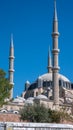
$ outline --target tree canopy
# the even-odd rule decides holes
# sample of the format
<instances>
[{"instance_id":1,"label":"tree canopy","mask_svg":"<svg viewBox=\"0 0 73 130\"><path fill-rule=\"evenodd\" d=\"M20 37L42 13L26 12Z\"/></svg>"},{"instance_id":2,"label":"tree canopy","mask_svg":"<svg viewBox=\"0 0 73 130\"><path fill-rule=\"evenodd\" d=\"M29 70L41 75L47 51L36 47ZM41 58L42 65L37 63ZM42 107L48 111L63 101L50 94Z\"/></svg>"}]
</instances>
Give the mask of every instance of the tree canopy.
<instances>
[{"instance_id":1,"label":"tree canopy","mask_svg":"<svg viewBox=\"0 0 73 130\"><path fill-rule=\"evenodd\" d=\"M7 103L5 99L9 98L10 94L10 91L12 87L13 86L9 84L9 81L7 77L6 79L6 74L1 68L0 71L0 107L3 107L1 106Z\"/></svg>"},{"instance_id":2,"label":"tree canopy","mask_svg":"<svg viewBox=\"0 0 73 130\"><path fill-rule=\"evenodd\" d=\"M65 120L70 119L70 114L69 116L66 112L62 111L58 111L52 110L48 108L47 108L43 105L35 104L31 106L29 105L25 105L24 108L23 107L20 111L20 120L31 122L35 122L48 123L59 123L64 121ZM73 122L73 119L72 120Z\"/></svg>"},{"instance_id":3,"label":"tree canopy","mask_svg":"<svg viewBox=\"0 0 73 130\"><path fill-rule=\"evenodd\" d=\"M37 105L29 106L31 105L27 105L25 106L24 107L24 108L20 110L20 115L21 115L20 119L25 121L26 120L32 122L43 122L41 123L45 122L48 122L48 112L47 108L46 108L42 105Z\"/></svg>"}]
</instances>

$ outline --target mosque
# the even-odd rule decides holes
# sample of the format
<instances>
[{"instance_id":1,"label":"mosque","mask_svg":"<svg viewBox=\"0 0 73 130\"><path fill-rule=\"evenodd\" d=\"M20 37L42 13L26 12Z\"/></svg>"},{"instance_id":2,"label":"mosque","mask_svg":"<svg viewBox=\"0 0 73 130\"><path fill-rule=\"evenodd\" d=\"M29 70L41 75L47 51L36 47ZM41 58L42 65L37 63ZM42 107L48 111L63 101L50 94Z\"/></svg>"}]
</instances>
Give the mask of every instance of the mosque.
<instances>
[{"instance_id":1,"label":"mosque","mask_svg":"<svg viewBox=\"0 0 73 130\"><path fill-rule=\"evenodd\" d=\"M28 81L26 81L25 86L25 90L22 92L21 97L16 97L11 103L10 100L8 105L3 107L2 112L3 110L3 109L7 108L7 110L13 110L18 111L20 107L21 108L26 104L31 104L38 103L43 104L47 107L51 108L52 109L59 109L61 107L66 106L67 108L70 112L72 111L73 97L73 83L71 83L69 79L65 76L59 73L60 68L59 65L58 58L59 60L59 53L60 51L58 47L58 39L59 35L58 28L58 19L57 15L56 0L54 0L54 12L53 23L52 40L53 47L52 50L52 57L54 58L51 58L51 53L49 48L48 59L48 64L47 68L48 72L38 77L37 78L33 83L31 83ZM14 86L13 80L14 70L14 53L13 38L11 37L10 51L9 62L9 82ZM10 93L10 99L14 98L13 97L13 87Z\"/></svg>"},{"instance_id":2,"label":"mosque","mask_svg":"<svg viewBox=\"0 0 73 130\"><path fill-rule=\"evenodd\" d=\"M73 97L73 89L72 91L73 85L68 78L61 74L59 72L60 69L58 61L59 57L59 53L60 51L58 47L58 39L59 35L58 28L58 20L57 13L56 4L56 0L54 0L54 11L53 24L52 41L53 41L52 56L53 58L51 59L50 49L49 48L48 61L48 67L47 65L48 72L40 76L32 83L31 83L28 81L26 81L25 86L25 90L22 94L22 97L26 99L28 99L30 97L34 97L35 100L38 97L43 99L47 97L48 100L49 98L49 101L53 101L53 106L54 104L55 108L58 108L60 104L61 103L66 103L71 102L71 101Z\"/></svg>"}]
</instances>

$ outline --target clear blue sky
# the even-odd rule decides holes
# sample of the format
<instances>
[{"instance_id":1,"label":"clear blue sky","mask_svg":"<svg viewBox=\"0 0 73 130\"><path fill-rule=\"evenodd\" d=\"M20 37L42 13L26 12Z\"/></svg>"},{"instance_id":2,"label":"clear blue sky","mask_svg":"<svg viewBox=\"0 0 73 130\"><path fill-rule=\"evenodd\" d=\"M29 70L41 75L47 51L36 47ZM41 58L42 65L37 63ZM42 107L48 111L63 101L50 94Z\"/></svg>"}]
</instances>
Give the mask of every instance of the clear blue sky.
<instances>
[{"instance_id":1,"label":"clear blue sky","mask_svg":"<svg viewBox=\"0 0 73 130\"><path fill-rule=\"evenodd\" d=\"M53 0L0 0L0 68L4 69L7 73L8 75L8 70L9 64L8 66L9 58L8 60L9 54L10 37L11 33L13 33L14 41L15 57L14 70L15 68L14 79L15 84L14 87L14 97L21 94L21 93L24 89L24 84L27 79L31 82L33 82L38 76L43 74L47 72L47 60L49 44L52 50L52 39L51 35L52 31L53 7ZM57 7L59 23L59 33L60 31L59 44L60 52L59 57L60 73L65 75L66 76L73 82L73 0L57 0Z\"/></svg>"}]
</instances>

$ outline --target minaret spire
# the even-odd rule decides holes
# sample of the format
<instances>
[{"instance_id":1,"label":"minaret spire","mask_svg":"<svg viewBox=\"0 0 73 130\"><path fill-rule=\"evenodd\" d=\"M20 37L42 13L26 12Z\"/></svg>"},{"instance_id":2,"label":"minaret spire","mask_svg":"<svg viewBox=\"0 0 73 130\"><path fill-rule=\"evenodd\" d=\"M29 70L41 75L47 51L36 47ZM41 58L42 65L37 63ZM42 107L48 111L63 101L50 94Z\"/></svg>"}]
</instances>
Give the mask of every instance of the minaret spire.
<instances>
[{"instance_id":1,"label":"minaret spire","mask_svg":"<svg viewBox=\"0 0 73 130\"><path fill-rule=\"evenodd\" d=\"M52 51L53 57L53 70L52 68L53 72L53 92L54 104L56 108L57 109L59 105L59 87L58 74L59 71L58 60L59 49L58 48L58 39L59 35L58 28L58 20L57 15L56 4L56 0L54 0L54 13L53 26L52 38L53 40L53 47Z\"/></svg>"},{"instance_id":2,"label":"minaret spire","mask_svg":"<svg viewBox=\"0 0 73 130\"><path fill-rule=\"evenodd\" d=\"M57 13L56 4L56 0L54 0L54 21L58 21L57 17Z\"/></svg>"},{"instance_id":3,"label":"minaret spire","mask_svg":"<svg viewBox=\"0 0 73 130\"><path fill-rule=\"evenodd\" d=\"M13 34L11 34L11 46L13 49Z\"/></svg>"},{"instance_id":4,"label":"minaret spire","mask_svg":"<svg viewBox=\"0 0 73 130\"><path fill-rule=\"evenodd\" d=\"M10 47L9 61L9 81L12 86L12 90L10 92L10 99L14 98L13 97L13 91L14 81L13 83L14 75L14 52L13 39L13 35L11 34Z\"/></svg>"},{"instance_id":5,"label":"minaret spire","mask_svg":"<svg viewBox=\"0 0 73 130\"><path fill-rule=\"evenodd\" d=\"M48 57L48 65L47 70L48 68L48 73L51 73L52 72L52 68L51 55L50 48L49 46Z\"/></svg>"}]
</instances>

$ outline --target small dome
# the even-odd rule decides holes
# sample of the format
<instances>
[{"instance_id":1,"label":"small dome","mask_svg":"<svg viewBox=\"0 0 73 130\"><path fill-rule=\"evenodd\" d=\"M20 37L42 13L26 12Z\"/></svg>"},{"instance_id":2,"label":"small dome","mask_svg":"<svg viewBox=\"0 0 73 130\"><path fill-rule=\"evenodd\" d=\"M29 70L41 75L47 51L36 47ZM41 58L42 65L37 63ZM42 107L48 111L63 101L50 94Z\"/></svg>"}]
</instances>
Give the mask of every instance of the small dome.
<instances>
[{"instance_id":1,"label":"small dome","mask_svg":"<svg viewBox=\"0 0 73 130\"><path fill-rule=\"evenodd\" d=\"M28 100L32 100L33 102L34 98L35 97L30 97L26 99Z\"/></svg>"},{"instance_id":2,"label":"small dome","mask_svg":"<svg viewBox=\"0 0 73 130\"><path fill-rule=\"evenodd\" d=\"M37 80L42 79L40 75L38 78L39 79Z\"/></svg>"},{"instance_id":3,"label":"small dome","mask_svg":"<svg viewBox=\"0 0 73 130\"><path fill-rule=\"evenodd\" d=\"M25 99L21 97L19 97L17 96L13 101L13 103L21 103L25 102Z\"/></svg>"},{"instance_id":4,"label":"small dome","mask_svg":"<svg viewBox=\"0 0 73 130\"><path fill-rule=\"evenodd\" d=\"M46 96L41 94L42 95L38 95L37 97L34 98L37 99L48 99Z\"/></svg>"},{"instance_id":5,"label":"small dome","mask_svg":"<svg viewBox=\"0 0 73 130\"><path fill-rule=\"evenodd\" d=\"M30 83L27 79L26 84L30 84Z\"/></svg>"},{"instance_id":6,"label":"small dome","mask_svg":"<svg viewBox=\"0 0 73 130\"><path fill-rule=\"evenodd\" d=\"M25 99L25 104L31 104L32 105L34 103L33 100L27 99L26 101Z\"/></svg>"},{"instance_id":7,"label":"small dome","mask_svg":"<svg viewBox=\"0 0 73 130\"><path fill-rule=\"evenodd\" d=\"M19 97L16 97L20 100L26 101L25 100L25 98L17 96Z\"/></svg>"}]
</instances>

